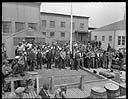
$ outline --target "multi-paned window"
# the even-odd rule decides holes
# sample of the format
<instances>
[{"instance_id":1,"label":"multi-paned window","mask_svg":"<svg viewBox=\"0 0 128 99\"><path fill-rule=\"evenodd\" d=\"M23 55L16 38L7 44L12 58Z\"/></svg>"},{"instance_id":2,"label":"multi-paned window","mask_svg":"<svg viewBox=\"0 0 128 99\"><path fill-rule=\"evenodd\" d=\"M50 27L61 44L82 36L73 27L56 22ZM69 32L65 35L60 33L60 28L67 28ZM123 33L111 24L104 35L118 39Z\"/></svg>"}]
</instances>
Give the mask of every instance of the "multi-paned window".
<instances>
[{"instance_id":1,"label":"multi-paned window","mask_svg":"<svg viewBox=\"0 0 128 99\"><path fill-rule=\"evenodd\" d=\"M55 28L55 21L50 21L50 28Z\"/></svg>"},{"instance_id":2,"label":"multi-paned window","mask_svg":"<svg viewBox=\"0 0 128 99\"><path fill-rule=\"evenodd\" d=\"M28 23L28 27L33 29L36 30L37 30L37 23Z\"/></svg>"},{"instance_id":3,"label":"multi-paned window","mask_svg":"<svg viewBox=\"0 0 128 99\"><path fill-rule=\"evenodd\" d=\"M80 23L80 28L84 28L84 23Z\"/></svg>"},{"instance_id":4,"label":"multi-paned window","mask_svg":"<svg viewBox=\"0 0 128 99\"><path fill-rule=\"evenodd\" d=\"M121 45L121 36L118 36L118 45Z\"/></svg>"},{"instance_id":5,"label":"multi-paned window","mask_svg":"<svg viewBox=\"0 0 128 99\"><path fill-rule=\"evenodd\" d=\"M3 33L8 33L12 32L12 28L11 23L10 21L2 21L2 29Z\"/></svg>"},{"instance_id":6,"label":"multi-paned window","mask_svg":"<svg viewBox=\"0 0 128 99\"><path fill-rule=\"evenodd\" d=\"M73 30L75 27L75 23L73 21L72 27L73 25Z\"/></svg>"},{"instance_id":7,"label":"multi-paned window","mask_svg":"<svg viewBox=\"0 0 128 99\"><path fill-rule=\"evenodd\" d=\"M75 22L72 22L72 27L74 30L75 26ZM70 26L68 27L71 27L71 23L70 21Z\"/></svg>"},{"instance_id":8,"label":"multi-paned window","mask_svg":"<svg viewBox=\"0 0 128 99\"><path fill-rule=\"evenodd\" d=\"M65 32L61 32L61 37L65 37Z\"/></svg>"},{"instance_id":9,"label":"multi-paned window","mask_svg":"<svg viewBox=\"0 0 128 99\"><path fill-rule=\"evenodd\" d=\"M102 41L105 41L105 36L102 36Z\"/></svg>"},{"instance_id":10,"label":"multi-paned window","mask_svg":"<svg viewBox=\"0 0 128 99\"><path fill-rule=\"evenodd\" d=\"M112 40L112 36L109 36L109 40L111 43Z\"/></svg>"},{"instance_id":11,"label":"multi-paned window","mask_svg":"<svg viewBox=\"0 0 128 99\"><path fill-rule=\"evenodd\" d=\"M125 36L122 36L122 45L125 45Z\"/></svg>"},{"instance_id":12,"label":"multi-paned window","mask_svg":"<svg viewBox=\"0 0 128 99\"><path fill-rule=\"evenodd\" d=\"M46 27L46 20L42 20L42 27Z\"/></svg>"},{"instance_id":13,"label":"multi-paned window","mask_svg":"<svg viewBox=\"0 0 128 99\"><path fill-rule=\"evenodd\" d=\"M46 33L46 32L42 32L42 33L45 37Z\"/></svg>"},{"instance_id":14,"label":"multi-paned window","mask_svg":"<svg viewBox=\"0 0 128 99\"><path fill-rule=\"evenodd\" d=\"M24 29L25 29L25 22L15 22L15 32L18 32Z\"/></svg>"},{"instance_id":15,"label":"multi-paned window","mask_svg":"<svg viewBox=\"0 0 128 99\"><path fill-rule=\"evenodd\" d=\"M97 40L97 36L94 36L94 40Z\"/></svg>"},{"instance_id":16,"label":"multi-paned window","mask_svg":"<svg viewBox=\"0 0 128 99\"><path fill-rule=\"evenodd\" d=\"M65 28L65 22L61 22L61 27L64 28Z\"/></svg>"},{"instance_id":17,"label":"multi-paned window","mask_svg":"<svg viewBox=\"0 0 128 99\"><path fill-rule=\"evenodd\" d=\"M55 32L50 32L50 37L54 37L55 36Z\"/></svg>"}]
</instances>

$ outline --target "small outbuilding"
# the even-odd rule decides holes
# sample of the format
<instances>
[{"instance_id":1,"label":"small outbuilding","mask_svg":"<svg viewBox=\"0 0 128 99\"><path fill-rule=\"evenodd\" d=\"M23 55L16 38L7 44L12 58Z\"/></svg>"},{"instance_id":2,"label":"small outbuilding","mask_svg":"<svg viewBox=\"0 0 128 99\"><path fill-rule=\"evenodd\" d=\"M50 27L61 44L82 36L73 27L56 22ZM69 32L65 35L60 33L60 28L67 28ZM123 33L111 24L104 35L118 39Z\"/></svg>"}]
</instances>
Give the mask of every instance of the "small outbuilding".
<instances>
[{"instance_id":1,"label":"small outbuilding","mask_svg":"<svg viewBox=\"0 0 128 99\"><path fill-rule=\"evenodd\" d=\"M18 43L23 41L24 40L28 42L29 40L29 42L33 42L33 41L37 43L41 43L45 42L45 38L39 33L33 29L29 28L27 29L25 29L21 31L14 33L6 38L5 41L5 46L7 50L8 59L9 58L14 58L15 56L15 51L16 47L18 44Z\"/></svg>"}]
</instances>

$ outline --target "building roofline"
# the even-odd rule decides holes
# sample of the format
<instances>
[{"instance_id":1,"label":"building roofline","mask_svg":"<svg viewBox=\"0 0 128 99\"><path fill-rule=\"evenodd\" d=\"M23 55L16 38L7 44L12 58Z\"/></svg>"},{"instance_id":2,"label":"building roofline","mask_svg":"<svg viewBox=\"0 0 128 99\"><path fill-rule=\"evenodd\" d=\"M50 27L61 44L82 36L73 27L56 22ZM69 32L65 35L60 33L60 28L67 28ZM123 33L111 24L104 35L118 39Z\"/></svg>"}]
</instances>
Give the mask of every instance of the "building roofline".
<instances>
[{"instance_id":1,"label":"building roofline","mask_svg":"<svg viewBox=\"0 0 128 99\"><path fill-rule=\"evenodd\" d=\"M93 30L98 28L93 27L88 27L88 29L89 29Z\"/></svg>"},{"instance_id":2,"label":"building roofline","mask_svg":"<svg viewBox=\"0 0 128 99\"><path fill-rule=\"evenodd\" d=\"M94 29L94 31L115 31L115 30L124 30L124 28L126 28L125 26L123 27L122 24L124 24L125 20L120 20L120 21L117 21L107 25L105 25L101 27L96 29ZM120 28L119 26L121 26ZM122 22L123 22L123 23ZM121 24L121 25L120 25ZM111 27L111 28L110 28Z\"/></svg>"},{"instance_id":3,"label":"building roofline","mask_svg":"<svg viewBox=\"0 0 128 99\"><path fill-rule=\"evenodd\" d=\"M61 16L66 16L70 17L70 15L66 14L55 13L47 12L40 12L40 14L47 14L51 15L49 14ZM73 17L85 18L89 18L91 17L81 16L73 15Z\"/></svg>"},{"instance_id":4,"label":"building roofline","mask_svg":"<svg viewBox=\"0 0 128 99\"><path fill-rule=\"evenodd\" d=\"M12 3L25 4L29 4L36 5L40 6L41 4L41 2L1 2L4 3Z\"/></svg>"}]
</instances>

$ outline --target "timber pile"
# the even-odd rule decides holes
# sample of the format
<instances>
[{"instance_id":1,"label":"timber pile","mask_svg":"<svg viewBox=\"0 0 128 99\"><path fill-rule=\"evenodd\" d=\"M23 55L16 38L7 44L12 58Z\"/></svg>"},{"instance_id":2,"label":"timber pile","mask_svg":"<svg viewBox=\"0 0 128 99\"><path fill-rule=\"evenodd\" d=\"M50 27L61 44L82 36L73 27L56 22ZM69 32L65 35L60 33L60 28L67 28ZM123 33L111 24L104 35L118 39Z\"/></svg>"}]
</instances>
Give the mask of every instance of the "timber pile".
<instances>
[{"instance_id":1,"label":"timber pile","mask_svg":"<svg viewBox=\"0 0 128 99\"><path fill-rule=\"evenodd\" d=\"M31 91L28 93L23 93L23 98L43 98L41 96L37 95L35 91ZM2 94L2 98L12 98L10 97L9 96L10 92L6 92L6 94L5 92L3 96ZM17 98L18 98L18 97L17 96Z\"/></svg>"}]
</instances>

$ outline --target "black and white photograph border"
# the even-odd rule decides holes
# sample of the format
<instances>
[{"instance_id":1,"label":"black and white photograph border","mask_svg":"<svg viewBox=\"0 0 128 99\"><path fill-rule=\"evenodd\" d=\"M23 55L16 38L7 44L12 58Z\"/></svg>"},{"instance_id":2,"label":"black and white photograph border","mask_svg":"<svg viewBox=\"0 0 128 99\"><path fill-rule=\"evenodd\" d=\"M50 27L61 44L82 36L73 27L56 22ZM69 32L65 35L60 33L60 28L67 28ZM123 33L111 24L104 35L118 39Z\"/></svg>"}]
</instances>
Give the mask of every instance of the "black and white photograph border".
<instances>
[{"instance_id":1,"label":"black and white photograph border","mask_svg":"<svg viewBox=\"0 0 128 99\"><path fill-rule=\"evenodd\" d=\"M2 2L2 47L1 45L2 53L2 98L126 98L126 2Z\"/></svg>"}]
</instances>

